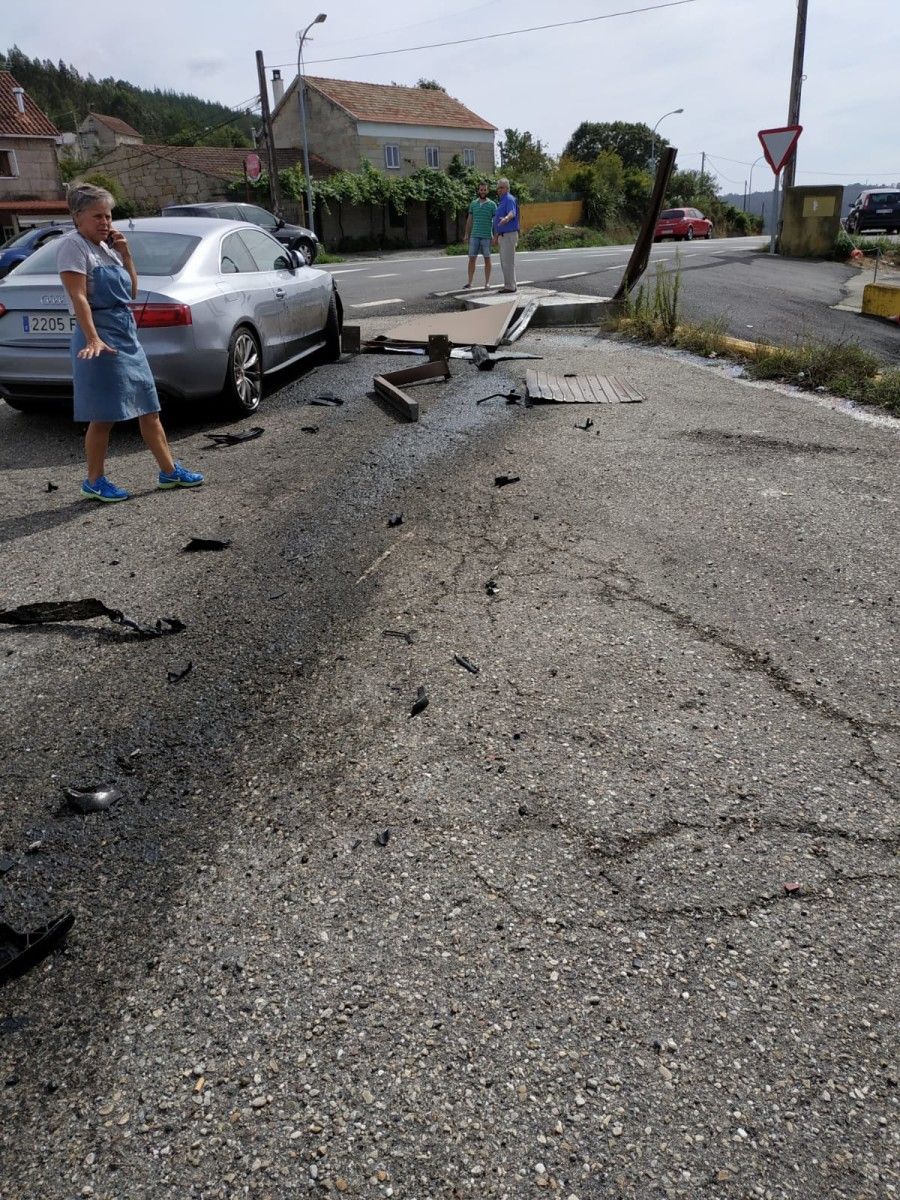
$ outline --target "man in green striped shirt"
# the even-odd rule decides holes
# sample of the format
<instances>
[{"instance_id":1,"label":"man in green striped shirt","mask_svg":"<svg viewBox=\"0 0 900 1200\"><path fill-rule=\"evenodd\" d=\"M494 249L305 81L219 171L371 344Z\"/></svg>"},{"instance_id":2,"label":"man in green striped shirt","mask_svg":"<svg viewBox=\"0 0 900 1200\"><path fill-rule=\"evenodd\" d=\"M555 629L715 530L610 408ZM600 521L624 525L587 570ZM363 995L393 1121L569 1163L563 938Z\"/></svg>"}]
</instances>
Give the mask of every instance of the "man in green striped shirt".
<instances>
[{"instance_id":1,"label":"man in green striped shirt","mask_svg":"<svg viewBox=\"0 0 900 1200\"><path fill-rule=\"evenodd\" d=\"M465 236L468 243L468 280L464 289L472 288L478 254L482 254L484 259L485 281L484 288L488 287L491 274L491 246L493 218L498 205L487 197L488 187L486 181L478 184L477 197L470 203L466 225Z\"/></svg>"}]
</instances>

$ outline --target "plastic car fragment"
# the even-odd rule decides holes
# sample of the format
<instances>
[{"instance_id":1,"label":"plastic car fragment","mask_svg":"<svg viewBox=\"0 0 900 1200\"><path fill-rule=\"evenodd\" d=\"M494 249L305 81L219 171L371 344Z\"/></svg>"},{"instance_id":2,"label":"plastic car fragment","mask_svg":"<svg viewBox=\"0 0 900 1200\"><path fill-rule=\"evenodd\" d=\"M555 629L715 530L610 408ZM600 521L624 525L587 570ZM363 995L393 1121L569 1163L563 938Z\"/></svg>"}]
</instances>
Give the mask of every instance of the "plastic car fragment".
<instances>
[{"instance_id":1,"label":"plastic car fragment","mask_svg":"<svg viewBox=\"0 0 900 1200\"><path fill-rule=\"evenodd\" d=\"M182 552L190 553L210 551L220 551L228 548L231 544L231 539L213 539L207 538L191 537L188 543L182 548Z\"/></svg>"},{"instance_id":2,"label":"plastic car fragment","mask_svg":"<svg viewBox=\"0 0 900 1200\"><path fill-rule=\"evenodd\" d=\"M507 486L516 483L520 481L520 477L507 475L503 474L495 477L494 481L494 485L499 488Z\"/></svg>"},{"instance_id":3,"label":"plastic car fragment","mask_svg":"<svg viewBox=\"0 0 900 1200\"><path fill-rule=\"evenodd\" d=\"M429 706L429 699L424 686L419 686L417 690L417 696L412 706L409 714L410 718L420 714Z\"/></svg>"},{"instance_id":4,"label":"plastic car fragment","mask_svg":"<svg viewBox=\"0 0 900 1200\"><path fill-rule=\"evenodd\" d=\"M480 668L471 662L467 657L458 654L454 654L454 658L455 662L469 672L476 675L480 673Z\"/></svg>"},{"instance_id":5,"label":"plastic car fragment","mask_svg":"<svg viewBox=\"0 0 900 1200\"><path fill-rule=\"evenodd\" d=\"M20 933L4 922L0 922L0 985L19 977L38 964L61 944L74 923L74 913L66 911L45 924L25 933Z\"/></svg>"},{"instance_id":6,"label":"plastic car fragment","mask_svg":"<svg viewBox=\"0 0 900 1200\"><path fill-rule=\"evenodd\" d=\"M181 671L167 671L167 681L171 684L179 682L187 676L193 669L193 662L189 660L187 664Z\"/></svg>"},{"instance_id":7,"label":"plastic car fragment","mask_svg":"<svg viewBox=\"0 0 900 1200\"><path fill-rule=\"evenodd\" d=\"M89 620L104 616L113 622L133 631L143 638L152 638L182 632L186 627L183 622L174 618L160 618L151 626L141 624L127 617L119 610L112 609L93 597L70 601L50 601L21 605L13 609L0 612L0 623L18 625L30 625Z\"/></svg>"},{"instance_id":8,"label":"plastic car fragment","mask_svg":"<svg viewBox=\"0 0 900 1200\"><path fill-rule=\"evenodd\" d=\"M71 808L82 814L86 814L106 811L121 798L121 791L111 784L83 787L69 786L63 787L63 792Z\"/></svg>"},{"instance_id":9,"label":"plastic car fragment","mask_svg":"<svg viewBox=\"0 0 900 1200\"><path fill-rule=\"evenodd\" d=\"M237 433L208 433L204 435L214 443L214 448L220 448L243 443L258 438L264 431L264 427L253 427L247 430Z\"/></svg>"}]
</instances>

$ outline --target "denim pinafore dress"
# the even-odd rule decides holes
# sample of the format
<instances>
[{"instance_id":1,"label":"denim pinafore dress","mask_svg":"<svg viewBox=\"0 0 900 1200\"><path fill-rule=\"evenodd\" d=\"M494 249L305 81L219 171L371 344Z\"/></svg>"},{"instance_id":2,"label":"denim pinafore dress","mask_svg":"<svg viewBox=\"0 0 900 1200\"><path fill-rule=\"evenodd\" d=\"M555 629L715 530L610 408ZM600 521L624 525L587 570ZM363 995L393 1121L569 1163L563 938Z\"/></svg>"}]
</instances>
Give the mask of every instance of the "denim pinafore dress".
<instances>
[{"instance_id":1,"label":"denim pinafore dress","mask_svg":"<svg viewBox=\"0 0 900 1200\"><path fill-rule=\"evenodd\" d=\"M90 304L95 328L103 341L115 350L116 354L104 353L92 359L78 359L77 353L87 345L84 334L78 326L72 335L71 348L74 389L74 420L79 422L92 421L117 422L160 411L160 405L155 385L145 353L137 338L137 327L129 305L131 298L131 278L123 266L110 264L93 268Z\"/></svg>"}]
</instances>

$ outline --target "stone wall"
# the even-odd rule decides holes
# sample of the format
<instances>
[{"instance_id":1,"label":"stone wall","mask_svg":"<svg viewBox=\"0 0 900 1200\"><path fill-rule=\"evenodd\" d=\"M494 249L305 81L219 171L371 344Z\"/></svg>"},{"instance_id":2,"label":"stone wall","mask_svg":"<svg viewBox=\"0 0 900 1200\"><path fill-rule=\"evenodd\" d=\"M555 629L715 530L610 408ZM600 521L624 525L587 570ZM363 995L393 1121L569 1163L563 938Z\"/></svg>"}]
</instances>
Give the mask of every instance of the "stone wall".
<instances>
[{"instance_id":1,"label":"stone wall","mask_svg":"<svg viewBox=\"0 0 900 1200\"><path fill-rule=\"evenodd\" d=\"M92 165L91 169L109 176L119 184L126 198L135 204L139 215L155 215L167 204L236 199L229 191L227 181L182 166L153 154L139 146L121 146Z\"/></svg>"},{"instance_id":2,"label":"stone wall","mask_svg":"<svg viewBox=\"0 0 900 1200\"><path fill-rule=\"evenodd\" d=\"M391 176L407 176L419 169L429 165L426 161L426 146L437 146L439 153L438 170L446 170L454 154L463 159L463 148L472 148L475 152L475 169L490 177L495 169L493 144L469 141L464 130L460 130L458 136L424 136L406 137L389 135L375 136L364 135L358 138L359 157L368 159L376 168ZM385 144L398 145L400 164L399 168L385 168Z\"/></svg>"},{"instance_id":3,"label":"stone wall","mask_svg":"<svg viewBox=\"0 0 900 1200\"><path fill-rule=\"evenodd\" d=\"M0 178L0 200L22 199L45 199L50 200L62 198L64 194L61 182L54 139L0 137L0 150L12 151L16 157L17 176Z\"/></svg>"},{"instance_id":4,"label":"stone wall","mask_svg":"<svg viewBox=\"0 0 900 1200\"><path fill-rule=\"evenodd\" d=\"M340 170L355 171L360 167L356 133L356 123L346 112L325 99L317 90L306 88L306 117L309 153L315 153ZM300 149L302 145L299 99L294 88L273 120L273 140L276 148Z\"/></svg>"},{"instance_id":5,"label":"stone wall","mask_svg":"<svg viewBox=\"0 0 900 1200\"><path fill-rule=\"evenodd\" d=\"M791 257L832 257L834 242L839 230L844 188L838 185L796 187L787 189L783 198L781 235L779 243L779 253Z\"/></svg>"}]
</instances>

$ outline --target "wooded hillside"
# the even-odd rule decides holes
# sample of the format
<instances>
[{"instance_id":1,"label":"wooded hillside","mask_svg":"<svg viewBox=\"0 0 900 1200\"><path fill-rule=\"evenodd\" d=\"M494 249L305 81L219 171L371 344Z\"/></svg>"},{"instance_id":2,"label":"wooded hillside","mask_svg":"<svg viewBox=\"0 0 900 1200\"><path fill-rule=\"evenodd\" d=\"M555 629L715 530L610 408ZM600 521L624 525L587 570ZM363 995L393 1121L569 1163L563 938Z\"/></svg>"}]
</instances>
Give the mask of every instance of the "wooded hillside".
<instances>
[{"instance_id":1,"label":"wooded hillside","mask_svg":"<svg viewBox=\"0 0 900 1200\"><path fill-rule=\"evenodd\" d=\"M119 118L140 132L148 143L160 143L238 145L249 144L251 117L233 113L223 105L203 100L193 95L167 91L142 89L122 80L110 78L99 80L81 75L76 68L61 61L31 59L15 46L0 55L0 69L8 70L61 131L73 131L90 111Z\"/></svg>"}]
</instances>

